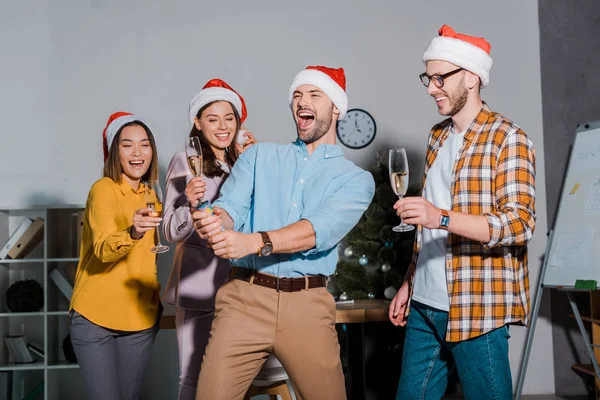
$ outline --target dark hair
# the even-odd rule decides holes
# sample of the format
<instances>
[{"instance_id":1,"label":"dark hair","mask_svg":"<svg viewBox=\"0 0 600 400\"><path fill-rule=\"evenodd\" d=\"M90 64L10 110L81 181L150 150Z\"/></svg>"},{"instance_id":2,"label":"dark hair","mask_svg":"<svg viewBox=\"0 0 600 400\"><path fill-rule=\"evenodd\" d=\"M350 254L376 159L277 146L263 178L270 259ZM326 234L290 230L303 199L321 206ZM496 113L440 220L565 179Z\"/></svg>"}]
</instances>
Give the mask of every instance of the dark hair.
<instances>
[{"instance_id":1,"label":"dark hair","mask_svg":"<svg viewBox=\"0 0 600 400\"><path fill-rule=\"evenodd\" d=\"M200 140L203 158L203 166L202 170L204 175L208 177L220 176L225 174L225 173L217 162L216 156L210 144L201 131L197 129L196 124L194 123L190 132L189 137L197 136ZM241 125L240 117L236 108L230 103L224 100L215 100L203 106L195 116L199 120L204 110L205 110L212 105L220 101L224 101L230 104L233 110L237 126L234 138L226 150L225 155L225 161L231 166L236 162L239 155L236 145L236 141Z\"/></svg>"},{"instance_id":2,"label":"dark hair","mask_svg":"<svg viewBox=\"0 0 600 400\"><path fill-rule=\"evenodd\" d=\"M140 180L145 181L154 181L158 180L158 160L156 144L153 134L147 125L140 121L132 121L122 126L116 134L109 150L108 155L104 163L103 176L111 179L115 182L120 183L122 179L123 170L120 162L119 151L119 141L122 130L126 127L131 126L139 126L144 129L150 142L153 153L151 163L147 171Z\"/></svg>"}]
</instances>

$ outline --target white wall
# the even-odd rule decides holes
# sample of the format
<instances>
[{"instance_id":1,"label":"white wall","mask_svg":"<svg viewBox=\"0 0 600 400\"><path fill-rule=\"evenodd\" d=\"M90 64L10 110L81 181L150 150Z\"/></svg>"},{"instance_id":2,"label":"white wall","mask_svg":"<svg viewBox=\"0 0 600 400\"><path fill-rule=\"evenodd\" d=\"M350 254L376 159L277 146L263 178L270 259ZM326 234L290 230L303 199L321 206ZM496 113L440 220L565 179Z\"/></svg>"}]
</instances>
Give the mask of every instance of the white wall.
<instances>
[{"instance_id":1,"label":"white wall","mask_svg":"<svg viewBox=\"0 0 600 400\"><path fill-rule=\"evenodd\" d=\"M350 106L364 108L374 115L379 129L374 143L363 151L344 150L347 157L368 168L376 151L401 146L408 148L413 172L411 182L420 181L427 135L431 126L440 119L435 106L417 78L424 68L420 57L443 22L459 31L486 37L492 45L493 66L490 86L483 91L483 97L493 109L513 118L533 139L538 151L537 231L530 248L532 288L536 281L545 244L546 223L537 1L510 0L494 4L471 0L448 2L435 1L405 2L324 1L310 0L292 3L263 0L204 2L190 1L93 0L73 2L38 1L4 2L0 5L1 81L0 116L3 125L0 149L0 204L63 202L84 204L90 184L99 177L102 162L101 133L109 114L117 110L131 111L148 118L157 138L162 172L188 132L187 105L192 96L212 77L222 77L247 98L249 113L246 125L262 141L289 142L296 136L286 98L292 77L306 65L319 64L346 68ZM525 389L525 393L550 393L554 391L550 323L543 319L538 326ZM524 340L525 328L514 328L510 355L516 375ZM157 380L173 381L178 373L174 364L167 372L154 368ZM162 341L155 351L157 363L162 351L175 351L173 339L167 344ZM160 274L163 281L168 274L169 257L163 259Z\"/></svg>"}]
</instances>

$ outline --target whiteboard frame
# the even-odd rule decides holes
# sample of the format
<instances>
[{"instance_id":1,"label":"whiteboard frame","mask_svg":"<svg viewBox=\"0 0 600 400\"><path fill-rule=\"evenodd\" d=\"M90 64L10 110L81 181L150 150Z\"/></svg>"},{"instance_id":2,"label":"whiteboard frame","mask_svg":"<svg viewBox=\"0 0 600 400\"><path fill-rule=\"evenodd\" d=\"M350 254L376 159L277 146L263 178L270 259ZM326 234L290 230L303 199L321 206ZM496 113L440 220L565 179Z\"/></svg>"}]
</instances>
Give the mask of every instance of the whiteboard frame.
<instances>
[{"instance_id":1,"label":"whiteboard frame","mask_svg":"<svg viewBox=\"0 0 600 400\"><path fill-rule=\"evenodd\" d=\"M594 121L578 124L575 131L576 135L569 152L566 171L563 177L557 209L553 224L554 226L552 230L555 230L557 224L560 220L561 215L563 211L563 204L564 196L568 188L565 186L573 168L572 162L573 152L577 143L577 136L581 133L598 129L600 130L600 120L596 120ZM545 282L547 274L546 265L544 265L540 277L540 283L539 287L574 290L574 282L571 284L549 284ZM544 264L550 264L550 259L554 245L555 245L553 238L556 234L548 237L549 242L547 246L547 250L544 255ZM600 133L599 131L598 136L600 139ZM600 282L600 278L596 280Z\"/></svg>"}]
</instances>

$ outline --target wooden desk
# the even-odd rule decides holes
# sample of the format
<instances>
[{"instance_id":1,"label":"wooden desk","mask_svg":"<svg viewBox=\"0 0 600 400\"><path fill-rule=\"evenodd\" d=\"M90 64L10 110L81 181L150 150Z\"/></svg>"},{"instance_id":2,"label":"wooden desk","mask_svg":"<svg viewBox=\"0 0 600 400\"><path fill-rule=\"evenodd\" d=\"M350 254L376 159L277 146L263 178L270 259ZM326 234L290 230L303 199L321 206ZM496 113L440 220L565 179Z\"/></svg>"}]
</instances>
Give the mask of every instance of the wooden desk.
<instances>
[{"instance_id":1,"label":"wooden desk","mask_svg":"<svg viewBox=\"0 0 600 400\"><path fill-rule=\"evenodd\" d=\"M390 301L376 299L378 300L355 300L353 304L336 304L336 324L344 323L348 324L353 323L362 323L388 321L388 313Z\"/></svg>"},{"instance_id":2,"label":"wooden desk","mask_svg":"<svg viewBox=\"0 0 600 400\"><path fill-rule=\"evenodd\" d=\"M349 379L346 383L348 400L366 399L365 370L364 324L372 322L381 322L388 321L388 313L390 301L389 300L357 300L351 304L336 304L336 324L346 324L348 360L348 369ZM160 329L175 329L175 307L169 305L165 305L165 309L160 322Z\"/></svg>"}]
</instances>

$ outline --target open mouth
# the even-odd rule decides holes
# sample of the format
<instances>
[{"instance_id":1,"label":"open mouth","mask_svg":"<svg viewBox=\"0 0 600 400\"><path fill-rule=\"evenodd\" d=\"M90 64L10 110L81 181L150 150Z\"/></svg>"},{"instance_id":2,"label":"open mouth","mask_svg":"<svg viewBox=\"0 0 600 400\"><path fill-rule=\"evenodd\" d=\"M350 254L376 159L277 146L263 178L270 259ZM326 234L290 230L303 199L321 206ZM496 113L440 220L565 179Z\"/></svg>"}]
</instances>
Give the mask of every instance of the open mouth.
<instances>
[{"instance_id":1,"label":"open mouth","mask_svg":"<svg viewBox=\"0 0 600 400\"><path fill-rule=\"evenodd\" d=\"M438 96L433 98L435 99L437 105L441 105L443 101L444 101L448 99L447 96Z\"/></svg>"},{"instance_id":2,"label":"open mouth","mask_svg":"<svg viewBox=\"0 0 600 400\"><path fill-rule=\"evenodd\" d=\"M230 135L230 133L229 132L225 132L223 133L215 133L215 137L220 141L226 141L229 139Z\"/></svg>"},{"instance_id":3,"label":"open mouth","mask_svg":"<svg viewBox=\"0 0 600 400\"><path fill-rule=\"evenodd\" d=\"M134 161L129 161L129 165L134 168L137 169L138 169L142 168L145 162L142 160L132 160Z\"/></svg>"},{"instance_id":4,"label":"open mouth","mask_svg":"<svg viewBox=\"0 0 600 400\"><path fill-rule=\"evenodd\" d=\"M301 110L297 112L298 124L298 125L301 130L305 130L309 129L312 125L314 123L315 117L314 113L311 112L306 110Z\"/></svg>"}]
</instances>

